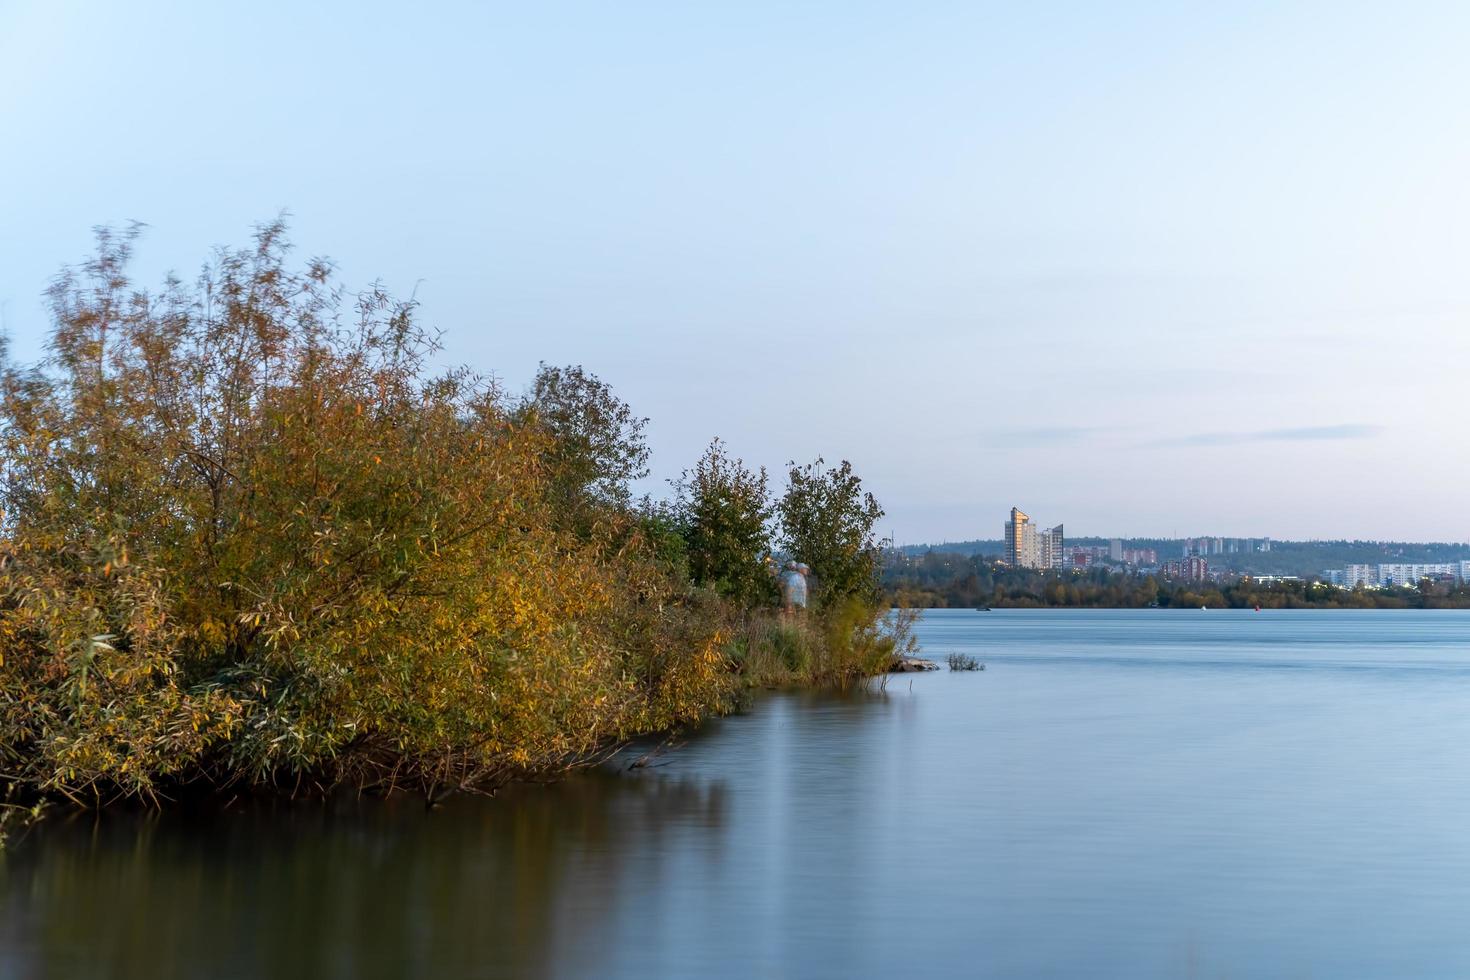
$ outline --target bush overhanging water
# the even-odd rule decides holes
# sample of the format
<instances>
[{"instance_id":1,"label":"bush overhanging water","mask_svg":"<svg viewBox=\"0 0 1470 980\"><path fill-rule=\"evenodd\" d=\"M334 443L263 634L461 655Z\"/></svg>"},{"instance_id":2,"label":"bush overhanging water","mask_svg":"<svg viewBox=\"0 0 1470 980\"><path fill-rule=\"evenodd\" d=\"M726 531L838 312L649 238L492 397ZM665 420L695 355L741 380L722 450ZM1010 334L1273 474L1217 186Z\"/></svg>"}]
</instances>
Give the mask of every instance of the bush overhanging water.
<instances>
[{"instance_id":1,"label":"bush overhanging water","mask_svg":"<svg viewBox=\"0 0 1470 980\"><path fill-rule=\"evenodd\" d=\"M616 740L727 711L749 684L846 681L881 668L904 637L880 620L873 527L881 511L847 466L791 466L785 495L770 499L764 470L752 472L716 441L666 504L633 500L628 484L647 473L643 423L600 380L578 368L543 367L532 390L517 399L468 369L432 370L438 339L417 324L414 306L377 289L350 295L321 259L291 267L282 225L270 224L247 250L219 250L194 283L171 279L153 294L133 287L126 270L135 234L101 234L96 256L57 278L49 293L55 321L48 359L34 367L5 362L0 380L0 760L14 804L61 796L86 805L236 784L297 792L341 786L417 788L432 794L575 765ZM817 605L811 614L778 615L769 553L780 545L812 564Z\"/></svg>"}]
</instances>

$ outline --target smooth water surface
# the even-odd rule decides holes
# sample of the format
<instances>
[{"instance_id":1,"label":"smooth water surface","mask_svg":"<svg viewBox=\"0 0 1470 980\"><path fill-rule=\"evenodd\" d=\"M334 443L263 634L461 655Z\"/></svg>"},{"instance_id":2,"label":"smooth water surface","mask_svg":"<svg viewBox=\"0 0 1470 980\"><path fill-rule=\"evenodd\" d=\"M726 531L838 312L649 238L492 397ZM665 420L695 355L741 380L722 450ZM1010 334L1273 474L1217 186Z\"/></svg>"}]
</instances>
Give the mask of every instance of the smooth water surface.
<instances>
[{"instance_id":1,"label":"smooth water surface","mask_svg":"<svg viewBox=\"0 0 1470 980\"><path fill-rule=\"evenodd\" d=\"M497 799L458 799L433 814L412 803L240 808L217 814L48 821L5 858L0 875L0 977L911 977L916 976L1257 977L1470 977L1470 614L1454 612L1051 611L930 612L919 629L928 656L968 651L988 664L986 672L892 676L884 691L844 697L767 694L747 713L714 723L647 769L516 789Z\"/></svg>"}]
</instances>

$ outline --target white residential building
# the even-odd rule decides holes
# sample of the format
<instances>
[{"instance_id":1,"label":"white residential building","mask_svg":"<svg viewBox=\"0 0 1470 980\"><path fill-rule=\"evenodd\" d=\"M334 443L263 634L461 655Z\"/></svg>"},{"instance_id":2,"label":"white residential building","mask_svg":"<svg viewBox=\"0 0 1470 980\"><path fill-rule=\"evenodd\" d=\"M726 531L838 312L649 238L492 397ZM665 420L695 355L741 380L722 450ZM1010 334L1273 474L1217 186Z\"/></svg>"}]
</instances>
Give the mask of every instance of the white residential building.
<instances>
[{"instance_id":1,"label":"white residential building","mask_svg":"<svg viewBox=\"0 0 1470 980\"><path fill-rule=\"evenodd\" d=\"M1341 570L1329 570L1323 574L1324 580L1348 589L1359 587L1367 588L1417 586L1422 579L1452 576L1461 582L1470 581L1470 561L1439 563L1385 563L1377 565L1359 564L1348 564Z\"/></svg>"},{"instance_id":2,"label":"white residential building","mask_svg":"<svg viewBox=\"0 0 1470 980\"><path fill-rule=\"evenodd\" d=\"M1460 563L1387 563L1378 565L1378 584L1382 586L1415 586L1421 579L1436 577L1444 575L1459 576L1460 570Z\"/></svg>"}]
</instances>

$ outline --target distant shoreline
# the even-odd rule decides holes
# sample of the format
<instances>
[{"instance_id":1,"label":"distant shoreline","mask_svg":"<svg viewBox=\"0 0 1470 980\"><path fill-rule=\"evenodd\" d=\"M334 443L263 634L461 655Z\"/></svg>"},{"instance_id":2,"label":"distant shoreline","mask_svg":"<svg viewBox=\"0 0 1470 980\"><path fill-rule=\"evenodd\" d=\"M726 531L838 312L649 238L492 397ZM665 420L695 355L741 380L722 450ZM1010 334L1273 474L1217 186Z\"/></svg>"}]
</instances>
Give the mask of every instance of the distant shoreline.
<instances>
[{"instance_id":1,"label":"distant shoreline","mask_svg":"<svg viewBox=\"0 0 1470 980\"><path fill-rule=\"evenodd\" d=\"M1200 608L1470 608L1470 581L1425 578L1414 586L1348 589L1313 579L1239 577L1224 581L1121 572L1104 569L1053 571L1010 567L981 558L931 554L915 561L891 557L883 572L882 584L888 603L919 608Z\"/></svg>"},{"instance_id":2,"label":"distant shoreline","mask_svg":"<svg viewBox=\"0 0 1470 980\"><path fill-rule=\"evenodd\" d=\"M1183 606L1153 607L1123 606L1035 606L1017 605L992 607L988 609L959 606L932 606L928 607L894 606L889 608L928 612L1038 612L1047 611L1081 612L1104 611L1176 612L1183 613L1202 611L1199 607L1192 608ZM1394 607L1328 606L1317 605L1255 609L1251 607L1205 607L1203 611L1222 612L1260 613L1289 611L1296 612L1373 612L1382 611L1395 612L1426 611L1435 612L1470 611L1470 605L1442 606L1398 606Z\"/></svg>"}]
</instances>

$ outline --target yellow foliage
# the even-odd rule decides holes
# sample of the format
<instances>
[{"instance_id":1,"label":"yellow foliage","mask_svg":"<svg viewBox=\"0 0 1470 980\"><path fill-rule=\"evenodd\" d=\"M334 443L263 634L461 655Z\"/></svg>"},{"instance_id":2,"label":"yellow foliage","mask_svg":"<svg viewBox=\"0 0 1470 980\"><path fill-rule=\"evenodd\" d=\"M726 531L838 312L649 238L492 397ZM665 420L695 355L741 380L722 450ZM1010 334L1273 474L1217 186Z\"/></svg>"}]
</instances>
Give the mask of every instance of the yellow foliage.
<instances>
[{"instance_id":1,"label":"yellow foliage","mask_svg":"<svg viewBox=\"0 0 1470 980\"><path fill-rule=\"evenodd\" d=\"M349 329L328 329L341 299L324 278L285 269L279 228L266 228L254 251L220 254L202 296L176 287L158 298L135 294L122 272L127 248L106 241L93 264L62 277L53 293L56 359L48 371L6 369L0 404L5 518L0 546L0 743L7 774L35 789L66 794L151 795L162 781L371 782L458 785L565 765L635 731L692 721L730 704L735 682L722 657L716 612L665 604L682 587L641 543L630 511L608 504L584 533L571 531L548 484L546 430L514 419L498 392L461 371L435 376L425 369L433 340L413 326L410 308L374 291L357 298Z\"/></svg>"},{"instance_id":2,"label":"yellow foliage","mask_svg":"<svg viewBox=\"0 0 1470 980\"><path fill-rule=\"evenodd\" d=\"M743 684L775 678L844 679L870 668L885 648L871 609L836 610L822 624L782 625L698 589L651 543L616 479L636 468L642 450L599 443L614 472L597 469L545 425L466 371L429 372L435 342L413 324L412 309L375 290L345 302L321 264L295 273L283 265L282 229L268 226L251 251L221 252L197 291L173 283L157 297L133 290L124 273L127 243L105 238L94 261L59 278L52 295L55 357L46 368L0 370L0 759L6 776L23 789L91 802L117 795L145 798L178 783L418 785L432 791L569 766L632 734L692 723L734 705ZM595 380L571 371L560 394L596 389Z\"/></svg>"}]
</instances>

